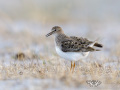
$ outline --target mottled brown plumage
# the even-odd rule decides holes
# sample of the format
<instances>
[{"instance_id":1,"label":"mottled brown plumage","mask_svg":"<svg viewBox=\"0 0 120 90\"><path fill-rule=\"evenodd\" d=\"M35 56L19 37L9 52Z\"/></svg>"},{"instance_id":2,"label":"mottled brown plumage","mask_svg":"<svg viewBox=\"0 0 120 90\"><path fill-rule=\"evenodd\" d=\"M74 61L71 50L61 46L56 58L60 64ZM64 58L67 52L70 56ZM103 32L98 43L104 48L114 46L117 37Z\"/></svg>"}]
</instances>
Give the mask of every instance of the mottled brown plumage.
<instances>
[{"instance_id":1,"label":"mottled brown plumage","mask_svg":"<svg viewBox=\"0 0 120 90\"><path fill-rule=\"evenodd\" d=\"M102 45L93 41L89 41L89 40L85 38L72 36L68 37L68 36L64 34L62 28L58 26L56 26L52 28L52 32L47 35L49 35L54 33L56 34L55 40L58 47L59 46L63 52L87 52L91 51L89 52L96 51L100 51L97 49L93 49L95 48L91 47L91 45L94 46L98 47L102 47ZM56 33L54 32L58 32Z\"/></svg>"},{"instance_id":2,"label":"mottled brown plumage","mask_svg":"<svg viewBox=\"0 0 120 90\"><path fill-rule=\"evenodd\" d=\"M95 51L100 51L97 49L95 49L89 46L92 44L96 45L96 43L88 40L88 39L80 37L81 38L75 37L73 36L69 37L64 34L63 36L63 34L61 35L62 34L58 35L55 39L58 46L60 46L62 51L65 52L87 52L92 51L90 52ZM99 43L98 45L100 45Z\"/></svg>"}]
</instances>

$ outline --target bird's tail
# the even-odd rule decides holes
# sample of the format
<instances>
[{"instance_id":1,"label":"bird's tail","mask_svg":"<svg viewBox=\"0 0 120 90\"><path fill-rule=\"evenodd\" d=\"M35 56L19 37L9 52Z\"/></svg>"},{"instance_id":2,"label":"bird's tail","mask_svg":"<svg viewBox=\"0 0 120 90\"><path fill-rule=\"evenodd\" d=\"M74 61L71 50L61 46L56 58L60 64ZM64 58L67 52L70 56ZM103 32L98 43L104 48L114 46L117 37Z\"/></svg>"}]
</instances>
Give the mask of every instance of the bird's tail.
<instances>
[{"instance_id":1,"label":"bird's tail","mask_svg":"<svg viewBox=\"0 0 120 90\"><path fill-rule=\"evenodd\" d=\"M102 48L104 46L102 44L96 43L94 45L95 47L99 47Z\"/></svg>"},{"instance_id":2,"label":"bird's tail","mask_svg":"<svg viewBox=\"0 0 120 90\"><path fill-rule=\"evenodd\" d=\"M99 38L95 40L90 46L91 47L93 46L101 48L104 46L101 44L97 43L99 39Z\"/></svg>"},{"instance_id":3,"label":"bird's tail","mask_svg":"<svg viewBox=\"0 0 120 90\"><path fill-rule=\"evenodd\" d=\"M93 51L101 51L99 49L91 48L93 47L88 47L87 50L92 52Z\"/></svg>"}]
</instances>

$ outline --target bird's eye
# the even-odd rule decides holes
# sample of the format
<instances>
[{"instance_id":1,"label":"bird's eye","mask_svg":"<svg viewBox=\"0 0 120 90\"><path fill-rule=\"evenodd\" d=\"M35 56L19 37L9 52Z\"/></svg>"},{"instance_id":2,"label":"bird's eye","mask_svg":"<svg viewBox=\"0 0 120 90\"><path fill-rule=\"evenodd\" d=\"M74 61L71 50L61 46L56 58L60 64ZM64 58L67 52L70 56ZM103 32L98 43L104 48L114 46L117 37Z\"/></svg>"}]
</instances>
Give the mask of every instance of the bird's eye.
<instances>
[{"instance_id":1,"label":"bird's eye","mask_svg":"<svg viewBox=\"0 0 120 90\"><path fill-rule=\"evenodd\" d=\"M53 30L56 31L56 30L57 29Z\"/></svg>"}]
</instances>

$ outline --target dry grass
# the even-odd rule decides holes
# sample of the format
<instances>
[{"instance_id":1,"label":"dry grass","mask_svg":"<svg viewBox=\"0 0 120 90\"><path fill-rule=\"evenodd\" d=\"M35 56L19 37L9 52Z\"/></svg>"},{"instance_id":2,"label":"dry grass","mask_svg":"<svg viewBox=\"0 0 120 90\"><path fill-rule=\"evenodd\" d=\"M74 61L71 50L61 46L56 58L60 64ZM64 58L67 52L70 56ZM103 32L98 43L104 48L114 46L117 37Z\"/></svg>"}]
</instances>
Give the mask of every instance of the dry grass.
<instances>
[{"instance_id":1,"label":"dry grass","mask_svg":"<svg viewBox=\"0 0 120 90\"><path fill-rule=\"evenodd\" d=\"M67 86L71 86L78 87L82 85L86 85L87 87L86 81L89 80L98 80L102 82L102 86L115 84L115 85L119 85L120 83L120 72L119 67L120 69L119 63L118 66L115 66L117 68L115 69L113 64L113 66L104 66L104 64L106 63L110 63L106 61L105 63L104 63L100 64L97 62L93 63L87 62L89 63L81 63L77 64L74 73L70 72L70 68L69 63L65 64L64 65L64 60L63 60L56 56L52 57L54 58L49 58L49 57L45 60L39 60L19 61L15 61L14 64L11 60L11 64L9 66L5 66L3 62L0 67L0 80L17 79L33 78L44 79L52 79L59 80L59 81L64 83ZM45 55L44 57L46 57ZM24 63L21 63L22 62Z\"/></svg>"}]
</instances>

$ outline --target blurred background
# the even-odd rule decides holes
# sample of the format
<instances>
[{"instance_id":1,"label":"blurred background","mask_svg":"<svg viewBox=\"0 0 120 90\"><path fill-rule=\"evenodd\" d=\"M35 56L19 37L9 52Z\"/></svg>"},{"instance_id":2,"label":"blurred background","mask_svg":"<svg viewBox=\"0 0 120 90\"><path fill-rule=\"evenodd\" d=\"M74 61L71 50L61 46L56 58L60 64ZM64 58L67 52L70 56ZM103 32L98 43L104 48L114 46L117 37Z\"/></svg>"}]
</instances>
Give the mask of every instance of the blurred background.
<instances>
[{"instance_id":1,"label":"blurred background","mask_svg":"<svg viewBox=\"0 0 120 90\"><path fill-rule=\"evenodd\" d=\"M54 45L54 37L52 37L46 38L45 35L49 32L50 32L52 27L57 25L61 27L68 36L72 36L85 37L89 39L90 40L95 40L99 37L99 42L103 44L104 48L99 52L95 52L91 53L89 57L93 57L91 58L87 58L87 60L94 61L99 60L97 61L104 63L101 65L105 66L103 65L119 66L117 61L119 61L120 59L120 50L119 52L120 44L120 0L0 0L0 65L1 63L0 68L2 68L1 64L2 65L5 66L5 65L9 66L11 61L15 62L20 56L22 60L23 59L32 60L36 59L40 61L44 65L45 69L48 64L51 69L52 67L50 66L56 65L61 66L61 62L65 60L61 58L55 53L55 48L50 48L55 46ZM20 72L21 75L26 72L30 72L29 73L23 75L26 75L23 77L32 77L34 80L35 76L33 75L34 69L33 72L29 71L24 71L24 69L22 65L20 68L14 70L13 64L7 71L6 69L7 75L4 71L4 69L0 69L0 81L2 78L3 82L1 80L0 85L5 88L6 88L6 83L12 86L9 86L17 89L19 83L21 88L22 86L22 85L28 87L27 88L32 90L31 87L36 88L38 85L40 89L41 87L42 86L38 83L45 84L44 89L47 85L51 85L51 81L47 82L48 80L44 81L45 79L41 80L45 82L46 83L41 83L41 81L37 79L36 78L34 83L32 79L31 81L27 80L24 84L24 79L21 85L19 81L20 80L16 81L16 78L17 77L17 79L22 78L20 75L16 76L16 77L13 76L15 75L10 73L12 70L16 72L23 70L23 72ZM51 77L55 78L57 76L50 76L49 74L48 72L43 73L45 74L44 78L47 77L47 79ZM7 82L9 83L3 81L6 80L6 76L8 80L9 79L14 79L11 85L11 81ZM57 87L61 87L64 85L62 84L56 83ZM79 81L83 79L84 83L86 83L86 79L81 76L82 77ZM75 84L81 87L81 83L77 84L75 82ZM37 74L40 79L43 78L38 74ZM70 84L76 81L72 78L74 80L70 82ZM56 62L52 64L51 65L52 60ZM120 70L118 66L118 68L114 70ZM110 60L115 62L110 63ZM111 78L108 78L108 83ZM18 65L18 67L20 63L19 61ZM62 66L65 63L63 62ZM64 78L60 80L64 80ZM114 81L114 77L112 80ZM52 83L54 83L55 84L53 80ZM80 76L79 73L78 76ZM16 87L13 86L16 85ZM104 61L105 63L102 62ZM6 66L5 69L7 68ZM11 70L10 72L9 69Z\"/></svg>"},{"instance_id":2,"label":"blurred background","mask_svg":"<svg viewBox=\"0 0 120 90\"><path fill-rule=\"evenodd\" d=\"M94 40L98 38L100 38L100 42L104 44L104 51L107 52L114 52L118 46L119 47L120 42L119 44L120 36L119 38L120 28L120 1L118 0L66 0L18 0L14 0L8 1L10 0L4 1L6 0L0 0L0 52L2 53L6 53L6 50L14 52L18 52L18 51L32 48L34 50L40 51L41 49L44 53L46 49L43 47L46 45L48 49L50 45L54 47L54 44L52 44L53 37L49 38L46 39L45 35L50 31L53 26L57 25L62 27L64 31L67 35L75 35L81 37L86 37L90 39L90 40Z\"/></svg>"},{"instance_id":3,"label":"blurred background","mask_svg":"<svg viewBox=\"0 0 120 90\"><path fill-rule=\"evenodd\" d=\"M119 6L120 2L119 0L84 0L73 0L56 0L14 0L8 1L0 0L0 48L1 58L6 58L4 57L10 58L12 54L13 55L18 52L33 52L38 54L39 56L40 54L47 55L51 55L51 52L55 53L55 49L50 50L52 46L54 48L53 37L47 38L44 36L50 31L52 27L57 25L62 27L65 33L70 36L74 36L75 35L79 37L86 37L90 39L88 40L95 40L98 38L100 38L99 42L103 44L104 45L104 49L99 53L99 56L108 58L109 56L115 58L117 55L117 59L118 58L120 54L118 50L118 49L120 45L120 35L119 37L120 29L120 4ZM101 57L96 56L99 58Z\"/></svg>"}]
</instances>

